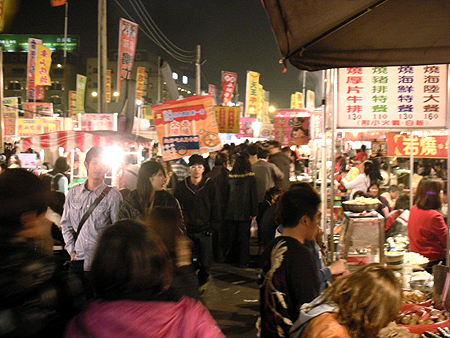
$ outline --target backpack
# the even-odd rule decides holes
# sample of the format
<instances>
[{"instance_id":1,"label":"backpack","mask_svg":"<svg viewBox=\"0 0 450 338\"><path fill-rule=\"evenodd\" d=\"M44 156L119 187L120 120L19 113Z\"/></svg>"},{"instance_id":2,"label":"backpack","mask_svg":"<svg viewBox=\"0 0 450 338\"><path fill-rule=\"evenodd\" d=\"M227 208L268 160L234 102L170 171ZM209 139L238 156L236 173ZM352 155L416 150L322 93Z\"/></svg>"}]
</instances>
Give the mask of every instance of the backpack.
<instances>
[{"instance_id":1,"label":"backpack","mask_svg":"<svg viewBox=\"0 0 450 338\"><path fill-rule=\"evenodd\" d=\"M60 179L64 176L62 173L58 173L54 175L53 175L49 172L47 172L40 175L41 180L44 182L44 186L50 190L51 191L57 191L58 189L58 183Z\"/></svg>"}]
</instances>

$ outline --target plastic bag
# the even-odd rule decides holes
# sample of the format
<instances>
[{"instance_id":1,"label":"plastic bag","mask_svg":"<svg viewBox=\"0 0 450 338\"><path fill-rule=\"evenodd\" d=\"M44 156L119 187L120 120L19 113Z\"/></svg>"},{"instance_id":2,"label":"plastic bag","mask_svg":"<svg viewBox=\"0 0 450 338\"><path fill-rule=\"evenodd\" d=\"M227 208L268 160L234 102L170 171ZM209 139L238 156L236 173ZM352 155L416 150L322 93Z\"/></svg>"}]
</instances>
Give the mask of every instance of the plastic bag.
<instances>
[{"instance_id":1,"label":"plastic bag","mask_svg":"<svg viewBox=\"0 0 450 338\"><path fill-rule=\"evenodd\" d=\"M258 225L256 219L257 218L253 218L251 222L251 226L250 233L251 238L257 238L258 232Z\"/></svg>"}]
</instances>

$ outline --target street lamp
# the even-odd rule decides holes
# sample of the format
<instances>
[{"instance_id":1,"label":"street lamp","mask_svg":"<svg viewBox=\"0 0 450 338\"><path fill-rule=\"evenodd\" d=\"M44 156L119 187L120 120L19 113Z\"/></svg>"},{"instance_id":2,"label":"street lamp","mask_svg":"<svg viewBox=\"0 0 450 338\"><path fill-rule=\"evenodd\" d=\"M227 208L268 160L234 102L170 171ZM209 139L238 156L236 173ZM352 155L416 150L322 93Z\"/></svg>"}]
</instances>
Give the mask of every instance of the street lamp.
<instances>
[{"instance_id":1,"label":"street lamp","mask_svg":"<svg viewBox=\"0 0 450 338\"><path fill-rule=\"evenodd\" d=\"M276 108L274 106L270 106L269 108L269 112L271 113L275 112Z\"/></svg>"}]
</instances>

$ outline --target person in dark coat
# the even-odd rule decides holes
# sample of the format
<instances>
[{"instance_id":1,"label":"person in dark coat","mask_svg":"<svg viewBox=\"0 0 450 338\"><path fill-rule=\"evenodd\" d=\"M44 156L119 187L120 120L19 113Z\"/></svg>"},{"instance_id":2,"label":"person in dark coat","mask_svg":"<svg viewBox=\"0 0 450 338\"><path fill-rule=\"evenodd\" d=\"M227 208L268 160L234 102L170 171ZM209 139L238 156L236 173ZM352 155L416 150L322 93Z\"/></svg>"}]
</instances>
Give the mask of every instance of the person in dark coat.
<instances>
[{"instance_id":1,"label":"person in dark coat","mask_svg":"<svg viewBox=\"0 0 450 338\"><path fill-rule=\"evenodd\" d=\"M209 276L209 271L213 260L212 239L213 232L219 230L221 219L219 201L214 182L209 178L203 177L204 165L204 160L202 156L195 154L189 158L189 168L190 176L177 185L174 195L179 202L182 210L188 236L193 243L193 258L197 258L199 284L200 292L204 292L206 288Z\"/></svg>"},{"instance_id":2,"label":"person in dark coat","mask_svg":"<svg viewBox=\"0 0 450 338\"><path fill-rule=\"evenodd\" d=\"M236 159L229 177L229 196L227 212L225 218L228 222L228 250L227 260L231 263L235 263L241 266L247 266L250 262L250 230L251 222L258 214L258 206L257 189L255 175L251 170L251 165L248 159L245 155L239 155Z\"/></svg>"},{"instance_id":3,"label":"person in dark coat","mask_svg":"<svg viewBox=\"0 0 450 338\"><path fill-rule=\"evenodd\" d=\"M82 310L85 300L81 283L78 279L70 275L66 269L57 269L52 256L51 222L45 218L49 196L49 190L44 188L44 183L36 176L24 169L5 170L0 176L0 288L0 337L62 337L67 322L75 315ZM50 243L50 249L46 248L45 243Z\"/></svg>"},{"instance_id":4,"label":"person in dark coat","mask_svg":"<svg viewBox=\"0 0 450 338\"><path fill-rule=\"evenodd\" d=\"M227 208L228 204L229 188L228 186L229 182L229 176L230 172L227 168L228 158L227 154L223 153L218 153L215 158L215 165L211 171L204 176L210 178L215 184L221 210L221 215L225 215ZM219 230L213 233L213 246L214 260L218 262L222 262L224 258L223 252L224 240L224 234L226 230L226 222L223 218Z\"/></svg>"},{"instance_id":5,"label":"person in dark coat","mask_svg":"<svg viewBox=\"0 0 450 338\"><path fill-rule=\"evenodd\" d=\"M131 218L137 220L144 220L155 206L160 206L171 207L179 209L180 207L178 201L168 192L162 189L166 182L166 175L163 166L159 161L151 160L141 164L138 175L137 188L130 193L124 200L121 205L119 211L119 219Z\"/></svg>"},{"instance_id":6,"label":"person in dark coat","mask_svg":"<svg viewBox=\"0 0 450 338\"><path fill-rule=\"evenodd\" d=\"M290 185L290 160L281 150L281 144L277 141L269 141L269 150L270 154L269 158L269 162L273 163L283 172L284 176L282 180L278 180L274 183L278 186L284 191L288 189Z\"/></svg>"}]
</instances>

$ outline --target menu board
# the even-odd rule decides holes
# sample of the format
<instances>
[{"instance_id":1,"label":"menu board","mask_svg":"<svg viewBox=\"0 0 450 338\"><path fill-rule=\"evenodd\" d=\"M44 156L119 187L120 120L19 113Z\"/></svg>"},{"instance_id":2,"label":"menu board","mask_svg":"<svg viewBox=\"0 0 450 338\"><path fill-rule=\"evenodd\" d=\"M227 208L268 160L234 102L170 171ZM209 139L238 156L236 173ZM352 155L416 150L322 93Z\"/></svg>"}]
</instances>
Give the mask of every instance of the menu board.
<instances>
[{"instance_id":1,"label":"menu board","mask_svg":"<svg viewBox=\"0 0 450 338\"><path fill-rule=\"evenodd\" d=\"M447 65L428 65L426 66L373 67L355 68L342 68L338 70L338 103L337 128L378 129L419 129L446 128L447 88Z\"/></svg>"}]
</instances>

